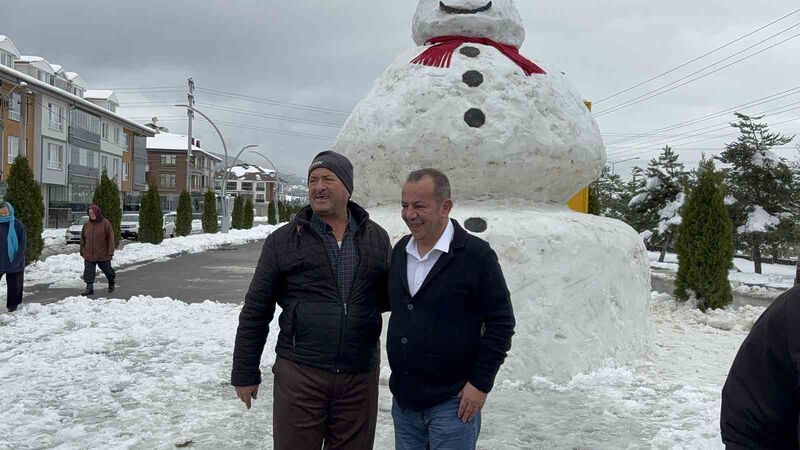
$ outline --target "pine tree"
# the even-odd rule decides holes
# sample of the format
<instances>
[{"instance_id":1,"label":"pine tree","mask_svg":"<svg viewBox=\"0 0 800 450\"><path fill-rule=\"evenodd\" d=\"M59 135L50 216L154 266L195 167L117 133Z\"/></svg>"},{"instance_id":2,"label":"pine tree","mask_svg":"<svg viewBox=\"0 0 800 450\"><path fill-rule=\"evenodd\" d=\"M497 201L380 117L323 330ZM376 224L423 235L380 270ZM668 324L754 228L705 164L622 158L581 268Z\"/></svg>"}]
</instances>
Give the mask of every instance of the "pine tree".
<instances>
[{"instance_id":1,"label":"pine tree","mask_svg":"<svg viewBox=\"0 0 800 450\"><path fill-rule=\"evenodd\" d=\"M681 221L680 211L685 199L684 193L688 180L683 164L678 162L678 155L667 145L658 158L650 161L646 172L647 180L645 184L630 201L629 205L639 217L637 231L651 235L651 242L661 242L660 262L664 261L666 254L673 242L679 225Z\"/></svg>"},{"instance_id":2,"label":"pine tree","mask_svg":"<svg viewBox=\"0 0 800 450\"><path fill-rule=\"evenodd\" d=\"M112 179L108 177L106 169L103 169L99 185L95 190L92 202L100 208L104 217L109 220L112 225L115 236L115 242L117 247L121 241L121 228L122 212L121 197L116 178Z\"/></svg>"},{"instance_id":3,"label":"pine tree","mask_svg":"<svg viewBox=\"0 0 800 450\"><path fill-rule=\"evenodd\" d=\"M727 166L724 170L730 193L738 202L737 207L746 214L735 222L736 230L751 251L756 273L762 273L762 247L766 244L771 246L776 237L773 231L777 230L783 220L792 220L792 212L798 205L794 195L795 177L786 160L772 152L771 148L788 144L794 138L771 132L767 124L759 122L763 117L752 117L738 113L734 113L738 121L730 125L738 129L740 134L736 141L727 145L725 150L717 159Z\"/></svg>"},{"instance_id":4,"label":"pine tree","mask_svg":"<svg viewBox=\"0 0 800 450\"><path fill-rule=\"evenodd\" d=\"M177 215L175 232L177 236L187 236L191 234L192 228L192 210L191 197L188 191L184 190L179 197L177 208Z\"/></svg>"},{"instance_id":5,"label":"pine tree","mask_svg":"<svg viewBox=\"0 0 800 450\"><path fill-rule=\"evenodd\" d=\"M237 195L234 201L234 204L231 221L231 227L234 229L243 229L244 217L244 203L243 199L241 195Z\"/></svg>"},{"instance_id":6,"label":"pine tree","mask_svg":"<svg viewBox=\"0 0 800 450\"><path fill-rule=\"evenodd\" d=\"M626 188L620 176L612 173L610 169L607 165L603 170L599 179L590 186L590 192L594 188L599 204L600 215L620 220L624 220L627 205L632 196L627 195Z\"/></svg>"},{"instance_id":7,"label":"pine tree","mask_svg":"<svg viewBox=\"0 0 800 450\"><path fill-rule=\"evenodd\" d=\"M30 264L36 261L41 255L44 245L42 237L44 216L44 203L39 184L35 180L34 175L25 156L17 156L11 166L8 181L8 187L4 199L15 208L15 217L21 221L26 229L27 244L26 255L26 264Z\"/></svg>"},{"instance_id":8,"label":"pine tree","mask_svg":"<svg viewBox=\"0 0 800 450\"><path fill-rule=\"evenodd\" d=\"M244 206L243 229L252 229L254 224L254 207L253 203L251 199L247 199Z\"/></svg>"},{"instance_id":9,"label":"pine tree","mask_svg":"<svg viewBox=\"0 0 800 450\"><path fill-rule=\"evenodd\" d=\"M157 187L151 183L148 189L142 199L140 208L139 227L139 241L147 243L160 244L163 240L164 233L163 228L163 211L161 206L161 202Z\"/></svg>"},{"instance_id":10,"label":"pine tree","mask_svg":"<svg viewBox=\"0 0 800 450\"><path fill-rule=\"evenodd\" d=\"M205 193L203 215L202 219L203 225L203 232L213 234L218 232L219 228L217 212L216 197L213 191L209 190Z\"/></svg>"},{"instance_id":11,"label":"pine tree","mask_svg":"<svg viewBox=\"0 0 800 450\"><path fill-rule=\"evenodd\" d=\"M722 173L715 170L713 160L702 159L699 168L697 185L688 196L675 246L679 262L679 268L676 281L675 294L679 300L688 300L691 292L698 299L698 307L702 310L722 308L732 302L732 294L728 276L733 257L733 228L725 202L726 197Z\"/></svg>"},{"instance_id":12,"label":"pine tree","mask_svg":"<svg viewBox=\"0 0 800 450\"><path fill-rule=\"evenodd\" d=\"M268 223L271 225L276 225L278 222L277 217L277 213L275 205L275 201L273 201L269 203L267 211Z\"/></svg>"},{"instance_id":13,"label":"pine tree","mask_svg":"<svg viewBox=\"0 0 800 450\"><path fill-rule=\"evenodd\" d=\"M288 207L286 203L282 201L279 201L278 204L279 219L280 223L285 223L289 222L289 219L291 212Z\"/></svg>"},{"instance_id":14,"label":"pine tree","mask_svg":"<svg viewBox=\"0 0 800 450\"><path fill-rule=\"evenodd\" d=\"M588 209L587 213L593 215L599 216L602 212L598 193L597 182L590 184L588 191L589 196L588 201Z\"/></svg>"}]
</instances>

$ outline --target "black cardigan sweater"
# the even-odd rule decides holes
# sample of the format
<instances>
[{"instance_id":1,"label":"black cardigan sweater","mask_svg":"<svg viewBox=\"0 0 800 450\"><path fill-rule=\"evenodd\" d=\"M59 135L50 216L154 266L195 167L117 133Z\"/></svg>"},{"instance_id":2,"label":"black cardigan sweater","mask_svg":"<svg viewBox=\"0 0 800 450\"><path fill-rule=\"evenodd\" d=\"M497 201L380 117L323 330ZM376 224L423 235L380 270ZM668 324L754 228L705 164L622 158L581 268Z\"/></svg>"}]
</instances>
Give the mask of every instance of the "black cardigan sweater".
<instances>
[{"instance_id":1,"label":"black cardigan sweater","mask_svg":"<svg viewBox=\"0 0 800 450\"><path fill-rule=\"evenodd\" d=\"M392 312L388 326L387 349L391 372L390 389L401 407L421 411L437 405L457 395L467 382L486 393L491 391L498 371L510 349L515 322L510 295L497 256L488 243L468 233L454 220L455 232L449 253L442 254L416 295L411 297L407 279L407 257L406 248L411 236L406 236L394 247L389 280L389 296Z\"/></svg>"}]
</instances>

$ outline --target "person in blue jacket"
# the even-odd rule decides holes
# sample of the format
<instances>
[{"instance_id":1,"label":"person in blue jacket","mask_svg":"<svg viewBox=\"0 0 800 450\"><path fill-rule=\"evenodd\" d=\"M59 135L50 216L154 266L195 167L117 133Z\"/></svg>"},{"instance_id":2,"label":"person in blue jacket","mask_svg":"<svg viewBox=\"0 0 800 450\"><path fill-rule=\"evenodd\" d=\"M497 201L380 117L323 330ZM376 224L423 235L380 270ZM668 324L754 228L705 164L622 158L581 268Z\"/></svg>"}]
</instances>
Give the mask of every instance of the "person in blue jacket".
<instances>
[{"instance_id":1,"label":"person in blue jacket","mask_svg":"<svg viewBox=\"0 0 800 450\"><path fill-rule=\"evenodd\" d=\"M25 257L27 240L25 227L21 221L16 219L13 206L9 202L0 201L0 278L5 274L7 285L7 308L9 312L15 312L22 301L24 282L24 271L26 263Z\"/></svg>"}]
</instances>

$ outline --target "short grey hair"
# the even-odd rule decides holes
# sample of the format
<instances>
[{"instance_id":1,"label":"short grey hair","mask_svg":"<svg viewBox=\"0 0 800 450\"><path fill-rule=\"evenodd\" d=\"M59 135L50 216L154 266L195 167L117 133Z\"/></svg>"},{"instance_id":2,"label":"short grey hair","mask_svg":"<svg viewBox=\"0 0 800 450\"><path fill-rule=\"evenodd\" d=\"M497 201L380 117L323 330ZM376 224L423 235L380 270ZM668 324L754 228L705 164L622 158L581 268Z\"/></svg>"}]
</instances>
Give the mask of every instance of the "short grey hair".
<instances>
[{"instance_id":1,"label":"short grey hair","mask_svg":"<svg viewBox=\"0 0 800 450\"><path fill-rule=\"evenodd\" d=\"M440 202L451 198L451 187L448 177L442 172L436 169L430 168L425 168L411 172L406 181L408 183L415 183L421 181L426 177L430 177L434 184L434 195Z\"/></svg>"}]
</instances>

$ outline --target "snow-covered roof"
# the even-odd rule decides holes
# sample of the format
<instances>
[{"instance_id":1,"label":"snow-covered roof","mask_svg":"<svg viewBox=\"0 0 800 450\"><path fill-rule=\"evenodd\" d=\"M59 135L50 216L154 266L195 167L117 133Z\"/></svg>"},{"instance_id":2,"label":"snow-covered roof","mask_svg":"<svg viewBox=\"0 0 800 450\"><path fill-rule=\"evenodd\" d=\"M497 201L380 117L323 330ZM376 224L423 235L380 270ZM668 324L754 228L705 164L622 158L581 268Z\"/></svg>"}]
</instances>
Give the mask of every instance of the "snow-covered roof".
<instances>
[{"instance_id":1,"label":"snow-covered roof","mask_svg":"<svg viewBox=\"0 0 800 450\"><path fill-rule=\"evenodd\" d=\"M109 101L115 103L119 105L119 100L114 91L108 90L87 90L84 94L84 98L88 100L104 100Z\"/></svg>"},{"instance_id":2,"label":"snow-covered roof","mask_svg":"<svg viewBox=\"0 0 800 450\"><path fill-rule=\"evenodd\" d=\"M85 90L87 86L86 85L78 74L74 72L65 72L67 79L75 85Z\"/></svg>"},{"instance_id":3,"label":"snow-covered roof","mask_svg":"<svg viewBox=\"0 0 800 450\"><path fill-rule=\"evenodd\" d=\"M63 66L56 64L51 64L51 66L55 73L58 74L62 72L63 72Z\"/></svg>"},{"instance_id":4,"label":"snow-covered roof","mask_svg":"<svg viewBox=\"0 0 800 450\"><path fill-rule=\"evenodd\" d=\"M41 92L45 92L73 105L81 108L105 118L116 120L135 132L143 136L152 136L155 132L151 129L141 124L87 101L86 100L28 75L17 70L1 65L0 66L0 77L4 76L12 79L17 82L27 82L30 88Z\"/></svg>"},{"instance_id":5,"label":"snow-covered roof","mask_svg":"<svg viewBox=\"0 0 800 450\"><path fill-rule=\"evenodd\" d=\"M231 175L229 178L233 180L256 181L275 181L275 171L254 165L243 163L244 164L239 164L230 168Z\"/></svg>"},{"instance_id":6,"label":"snow-covered roof","mask_svg":"<svg viewBox=\"0 0 800 450\"><path fill-rule=\"evenodd\" d=\"M7 36L0 35L0 50L2 50L12 54L18 60L21 56L19 52L11 40Z\"/></svg>"},{"instance_id":7,"label":"snow-covered roof","mask_svg":"<svg viewBox=\"0 0 800 450\"><path fill-rule=\"evenodd\" d=\"M57 74L52 65L43 58L38 56L22 55L19 59L18 63L30 64L32 66L38 69L46 72L52 75Z\"/></svg>"},{"instance_id":8,"label":"snow-covered roof","mask_svg":"<svg viewBox=\"0 0 800 450\"><path fill-rule=\"evenodd\" d=\"M188 137L184 135L163 132L147 138L147 151L154 151L161 150L170 151L186 151L188 146ZM197 146L193 144L192 149L193 152L199 152L207 155L211 158L220 161L221 159Z\"/></svg>"}]
</instances>

